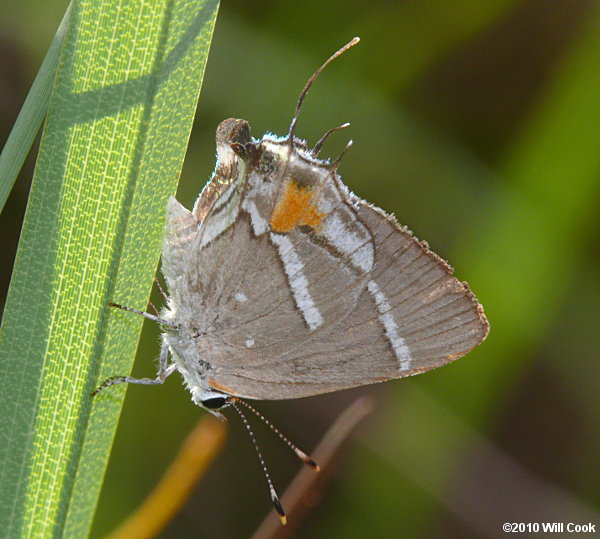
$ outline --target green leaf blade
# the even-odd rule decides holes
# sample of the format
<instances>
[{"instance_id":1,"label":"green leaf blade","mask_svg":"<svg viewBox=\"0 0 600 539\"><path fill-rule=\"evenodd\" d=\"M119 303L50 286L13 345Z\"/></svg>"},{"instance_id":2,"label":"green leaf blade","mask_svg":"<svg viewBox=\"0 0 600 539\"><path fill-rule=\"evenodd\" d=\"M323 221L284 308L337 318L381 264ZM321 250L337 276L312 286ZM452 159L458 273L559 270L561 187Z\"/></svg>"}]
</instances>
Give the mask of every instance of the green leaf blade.
<instances>
[{"instance_id":1,"label":"green leaf blade","mask_svg":"<svg viewBox=\"0 0 600 539\"><path fill-rule=\"evenodd\" d=\"M53 40L29 92L11 132L0 155L0 212L2 211L23 164L40 128L47 111L56 71L69 22L70 10L69 6Z\"/></svg>"},{"instance_id":2,"label":"green leaf blade","mask_svg":"<svg viewBox=\"0 0 600 539\"><path fill-rule=\"evenodd\" d=\"M87 536L124 393L98 398L90 416L89 392L97 381L98 361L103 356L101 376L126 373L130 370L142 321L122 318L121 313L108 313L107 302L114 298L133 306L144 306L159 255L165 199L174 191L184 157L217 10L216 1L100 4L86 0L74 6L51 101L1 334L0 355L2 370L0 404L7 415L0 420L4 439L0 455L1 493L0 527L16 535L54 536L58 535Z\"/></svg>"}]
</instances>

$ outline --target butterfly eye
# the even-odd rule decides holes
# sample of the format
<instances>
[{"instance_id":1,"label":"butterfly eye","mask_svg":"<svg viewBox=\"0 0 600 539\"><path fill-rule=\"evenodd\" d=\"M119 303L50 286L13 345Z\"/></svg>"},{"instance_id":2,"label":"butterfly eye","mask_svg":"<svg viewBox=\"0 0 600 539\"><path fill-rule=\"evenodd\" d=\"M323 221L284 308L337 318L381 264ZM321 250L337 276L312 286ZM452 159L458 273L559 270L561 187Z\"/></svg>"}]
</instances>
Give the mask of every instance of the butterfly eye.
<instances>
[{"instance_id":1,"label":"butterfly eye","mask_svg":"<svg viewBox=\"0 0 600 539\"><path fill-rule=\"evenodd\" d=\"M247 148L246 145L242 144L238 142L234 142L230 144L230 148L240 157L243 159L247 159L249 153Z\"/></svg>"},{"instance_id":2,"label":"butterfly eye","mask_svg":"<svg viewBox=\"0 0 600 539\"><path fill-rule=\"evenodd\" d=\"M213 398L209 398L202 401L202 405L206 408L212 410L218 409L224 406L227 400L225 397L211 397Z\"/></svg>"}]
</instances>

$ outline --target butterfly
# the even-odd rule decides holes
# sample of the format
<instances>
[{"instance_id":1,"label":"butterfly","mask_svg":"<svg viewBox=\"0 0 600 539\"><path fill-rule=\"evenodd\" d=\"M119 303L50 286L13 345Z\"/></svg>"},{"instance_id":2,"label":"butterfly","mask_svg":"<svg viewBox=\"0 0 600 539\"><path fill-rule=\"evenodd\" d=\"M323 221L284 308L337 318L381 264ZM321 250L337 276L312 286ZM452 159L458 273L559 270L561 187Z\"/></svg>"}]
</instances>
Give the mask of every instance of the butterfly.
<instances>
[{"instance_id":1,"label":"butterfly","mask_svg":"<svg viewBox=\"0 0 600 539\"><path fill-rule=\"evenodd\" d=\"M357 37L334 54L309 79L299 97L289 132L284 138L266 134L259 140L252 139L248 122L229 118L219 125L216 135L218 161L211 181L204 187L191 212L172 197L168 200L162 254L162 270L168 289L165 308L158 316L119 306L159 322L164 327L159 372L156 379L110 378L96 391L118 383L158 384L175 371L180 372L196 404L218 415L218 410L246 399L287 399L310 396L422 373L460 358L485 339L490 328L482 307L467 285L454 277L452 268L392 216L354 195L343 183L337 171L342 155L333 161L319 159L319 153L328 136L349 124L329 130L312 148L295 136L295 127L304 98L315 79L328 64L358 42ZM281 516L282 510L267 473L272 498ZM296 450L309 465L312 459Z\"/></svg>"}]
</instances>

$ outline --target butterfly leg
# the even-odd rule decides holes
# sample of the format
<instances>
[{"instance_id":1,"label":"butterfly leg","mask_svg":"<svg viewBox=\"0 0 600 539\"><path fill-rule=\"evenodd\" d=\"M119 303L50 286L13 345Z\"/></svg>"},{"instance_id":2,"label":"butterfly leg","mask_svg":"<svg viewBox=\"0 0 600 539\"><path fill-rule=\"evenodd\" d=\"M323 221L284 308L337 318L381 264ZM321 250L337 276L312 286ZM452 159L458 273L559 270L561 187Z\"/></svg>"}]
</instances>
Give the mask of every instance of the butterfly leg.
<instances>
[{"instance_id":1,"label":"butterfly leg","mask_svg":"<svg viewBox=\"0 0 600 539\"><path fill-rule=\"evenodd\" d=\"M172 329L177 329L177 325L174 324L164 319L146 312L135 309L119 304L109 302L108 305L113 307L140 315L144 317L160 324L164 326L174 328ZM153 309L156 311L156 308L149 302Z\"/></svg>"},{"instance_id":2,"label":"butterfly leg","mask_svg":"<svg viewBox=\"0 0 600 539\"><path fill-rule=\"evenodd\" d=\"M158 289L165 302L167 302L168 304L169 298L168 296L162 287L157 277L154 277L154 282Z\"/></svg>"},{"instance_id":3,"label":"butterfly leg","mask_svg":"<svg viewBox=\"0 0 600 539\"><path fill-rule=\"evenodd\" d=\"M163 384L166 378L176 370L176 364L172 363L168 366L169 347L167 341L163 340L159 362L159 370L156 379L146 378L136 378L128 376L114 376L107 379L96 389L91 394L92 397L108 387L118 384L125 383L130 383L146 385L156 385Z\"/></svg>"}]
</instances>

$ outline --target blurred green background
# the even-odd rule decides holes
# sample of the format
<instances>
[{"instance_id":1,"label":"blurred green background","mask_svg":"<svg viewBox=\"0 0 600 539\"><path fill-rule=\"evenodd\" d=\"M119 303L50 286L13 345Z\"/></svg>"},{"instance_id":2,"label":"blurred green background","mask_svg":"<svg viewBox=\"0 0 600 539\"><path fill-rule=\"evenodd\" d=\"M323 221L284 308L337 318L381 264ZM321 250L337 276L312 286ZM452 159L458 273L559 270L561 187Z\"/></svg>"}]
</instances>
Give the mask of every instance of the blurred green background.
<instances>
[{"instance_id":1,"label":"blurred green background","mask_svg":"<svg viewBox=\"0 0 600 539\"><path fill-rule=\"evenodd\" d=\"M600 303L598 238L600 189L600 9L590 0L462 1L335 2L254 0L222 3L194 129L178 193L179 201L190 207L214 168L214 129L227 116L248 119L257 138L267 131L286 133L298 93L316 66L356 34L363 42L325 71L307 98L296 133L314 143L329 128L347 121L353 125L329 140L322 154L336 156L350 137L355 142L339 169L345 181L355 193L391 212L455 266L458 277L468 281L485 308L491 324L489 340L463 360L414 379L297 401L259 403L257 407L299 445L309 451L343 408L360 394L374 394L378 407L356 435L326 492L299 532L299 537L504 537L503 522L594 522L600 530ZM129 388L92 535L98 538L110 531L142 501L173 457L182 439L201 415L175 375L162 387ZM250 440L238 419L230 414L230 435L223 453L162 537L250 537L271 505ZM6 138L67 4L22 0L0 4L0 142ZM5 298L34 162L31 156L0 219L0 301ZM282 492L300 465L275 437L257 423L255 430L277 488ZM158 351L157 327L146 325L133 375L152 376Z\"/></svg>"}]
</instances>

